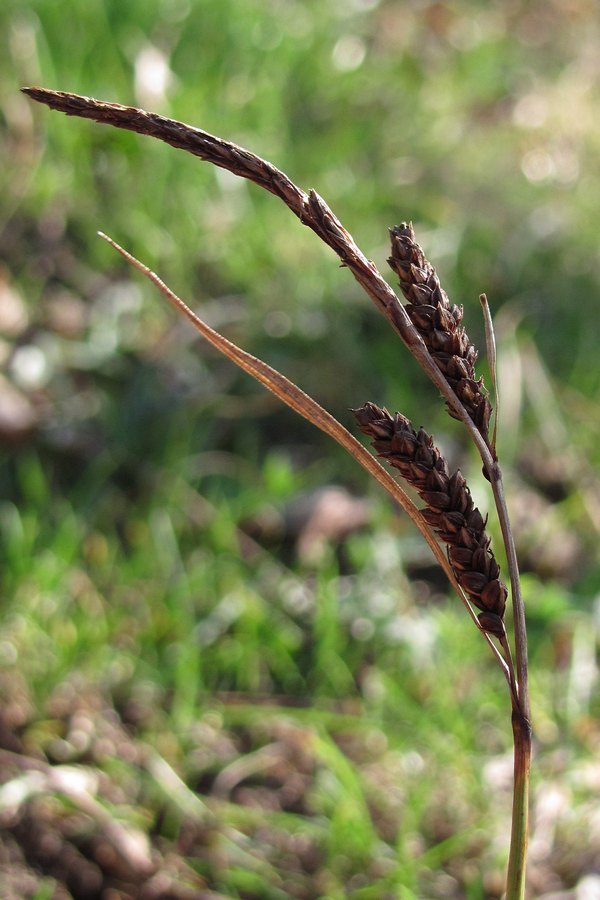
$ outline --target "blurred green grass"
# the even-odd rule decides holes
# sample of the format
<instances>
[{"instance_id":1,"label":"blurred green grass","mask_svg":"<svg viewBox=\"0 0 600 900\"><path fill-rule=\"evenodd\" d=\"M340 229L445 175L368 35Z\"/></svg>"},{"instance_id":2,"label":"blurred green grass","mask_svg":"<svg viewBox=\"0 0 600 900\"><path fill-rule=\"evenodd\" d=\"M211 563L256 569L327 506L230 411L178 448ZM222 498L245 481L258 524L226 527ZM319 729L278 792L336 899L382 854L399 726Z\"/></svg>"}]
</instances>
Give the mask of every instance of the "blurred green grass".
<instances>
[{"instance_id":1,"label":"blurred green grass","mask_svg":"<svg viewBox=\"0 0 600 900\"><path fill-rule=\"evenodd\" d=\"M118 814L175 846L211 889L233 897L500 897L510 806L507 760L511 736L506 693L480 639L437 579L412 534L337 448L268 398L197 341L95 236L104 229L154 268L215 326L289 375L349 425L348 408L372 398L425 423L468 475L483 509L491 502L462 436L408 357L335 258L273 198L163 145L35 108L17 90L34 83L154 109L246 145L324 196L369 256L385 271L388 226L410 218L453 299L465 304L467 330L482 344L477 295L486 290L497 317L503 400L500 441L526 575L538 760L533 781L537 828L555 828L554 844L532 860L536 892L577 885L599 849L569 835L570 803L585 831L598 792L590 772L599 743L597 682L598 388L597 328L599 303L597 66L600 22L588 3L533 3L254 2L250 0L74 3L6 0L0 11L0 255L5 313L0 315L6 382L30 417L19 426L5 398L1 448L2 624L0 659L5 716L26 751L59 762L94 763L120 785L130 805ZM133 739L153 747L212 810L192 848L180 844L193 814L134 761L96 748L113 712L129 727ZM298 506L332 483L369 498L368 526L303 554ZM72 713L81 706L99 736L82 750L70 734ZM549 814L542 800L559 786L565 801Z\"/></svg>"}]
</instances>

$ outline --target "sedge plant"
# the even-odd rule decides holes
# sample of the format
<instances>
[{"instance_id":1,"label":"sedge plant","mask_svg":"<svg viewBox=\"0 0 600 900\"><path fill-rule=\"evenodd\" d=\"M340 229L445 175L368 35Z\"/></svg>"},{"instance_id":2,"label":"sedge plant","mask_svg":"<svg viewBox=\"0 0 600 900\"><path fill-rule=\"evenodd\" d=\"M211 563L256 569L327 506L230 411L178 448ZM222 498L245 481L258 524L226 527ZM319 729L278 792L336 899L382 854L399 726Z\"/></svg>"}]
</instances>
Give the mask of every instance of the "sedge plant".
<instances>
[{"instance_id":1,"label":"sedge plant","mask_svg":"<svg viewBox=\"0 0 600 900\"><path fill-rule=\"evenodd\" d=\"M157 138L253 182L281 199L293 214L338 255L442 395L450 415L462 423L481 456L483 471L491 487L506 554L510 591L500 577L500 568L492 551L484 517L474 503L468 486L459 469L451 472L444 456L424 428L416 429L402 413L391 414L371 401L353 412L359 429L371 438L375 453L419 494L424 506L420 509L401 485L361 443L330 414L281 373L245 351L208 326L158 276L105 234L100 235L151 281L213 346L293 409L341 444L380 484L401 505L422 534L504 674L511 708L514 743L513 807L506 889L507 900L522 900L525 896L531 735L525 615L516 553L496 450L498 407L493 329L486 296L480 295L486 326L486 340L496 408L491 435L492 404L475 367L478 354L462 325L463 309L450 302L435 271L418 244L410 223L391 228L390 266L397 275L405 305L320 196L313 190L305 192L272 164L241 147L189 125L140 109L36 87L23 89L29 97L59 111ZM503 616L509 592L513 608L514 633L511 647Z\"/></svg>"}]
</instances>

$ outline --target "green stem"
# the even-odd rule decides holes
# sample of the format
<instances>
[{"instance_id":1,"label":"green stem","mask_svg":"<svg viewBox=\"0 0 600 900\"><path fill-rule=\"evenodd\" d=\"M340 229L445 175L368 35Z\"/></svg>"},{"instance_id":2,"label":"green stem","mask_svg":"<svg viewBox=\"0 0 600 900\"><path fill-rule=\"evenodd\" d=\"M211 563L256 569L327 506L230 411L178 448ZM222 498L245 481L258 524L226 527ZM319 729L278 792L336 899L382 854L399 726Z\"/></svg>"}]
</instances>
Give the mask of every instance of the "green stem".
<instances>
[{"instance_id":1,"label":"green stem","mask_svg":"<svg viewBox=\"0 0 600 900\"><path fill-rule=\"evenodd\" d=\"M513 711L512 722L514 741L514 775L512 821L510 850L507 879L506 900L524 900L528 834L529 783L531 756L531 729L529 721L515 707Z\"/></svg>"}]
</instances>

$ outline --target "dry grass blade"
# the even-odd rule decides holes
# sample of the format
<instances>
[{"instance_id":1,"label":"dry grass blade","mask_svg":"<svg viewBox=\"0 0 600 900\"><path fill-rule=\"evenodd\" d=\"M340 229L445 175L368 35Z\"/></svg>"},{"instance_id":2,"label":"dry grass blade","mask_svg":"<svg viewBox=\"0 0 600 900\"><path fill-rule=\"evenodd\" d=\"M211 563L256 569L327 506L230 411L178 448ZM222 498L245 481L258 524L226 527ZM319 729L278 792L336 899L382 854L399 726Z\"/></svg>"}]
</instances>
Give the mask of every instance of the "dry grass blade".
<instances>
[{"instance_id":1,"label":"dry grass blade","mask_svg":"<svg viewBox=\"0 0 600 900\"><path fill-rule=\"evenodd\" d=\"M408 495L356 438L310 396L279 372L267 364L243 350L207 325L151 270L104 233L99 232L100 236L155 285L178 311L184 314L198 331L217 349L262 384L289 407L334 439L368 472L373 476L402 507L422 534L475 623L485 636L510 685L511 679L508 665L479 621L442 548L436 539L433 529Z\"/></svg>"}]
</instances>

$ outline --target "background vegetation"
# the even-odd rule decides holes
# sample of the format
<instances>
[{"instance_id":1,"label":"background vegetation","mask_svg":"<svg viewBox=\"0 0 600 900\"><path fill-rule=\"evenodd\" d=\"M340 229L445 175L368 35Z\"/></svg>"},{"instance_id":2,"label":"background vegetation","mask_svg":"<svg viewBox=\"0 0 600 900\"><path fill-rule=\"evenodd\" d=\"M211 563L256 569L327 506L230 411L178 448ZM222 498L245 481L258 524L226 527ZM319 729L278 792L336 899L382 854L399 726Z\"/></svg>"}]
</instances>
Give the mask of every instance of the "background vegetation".
<instances>
[{"instance_id":1,"label":"background vegetation","mask_svg":"<svg viewBox=\"0 0 600 900\"><path fill-rule=\"evenodd\" d=\"M501 673L413 531L341 451L219 359L94 234L101 227L152 266L212 324L289 375L352 428L349 409L371 399L423 423L467 475L482 509L491 501L464 435L346 271L274 198L163 145L35 108L17 89L35 83L154 109L246 145L325 197L369 257L385 270L388 226L409 219L454 301L465 304L467 330L482 345L478 293L488 292L498 328L502 398L499 444L521 556L529 614L535 731L531 896L600 897L598 630L599 437L598 390L600 20L595 3L284 0L4 0L0 12L0 357L1 712L0 864L6 897L480 898L500 898L507 852L511 774L509 705Z\"/></svg>"}]
</instances>

